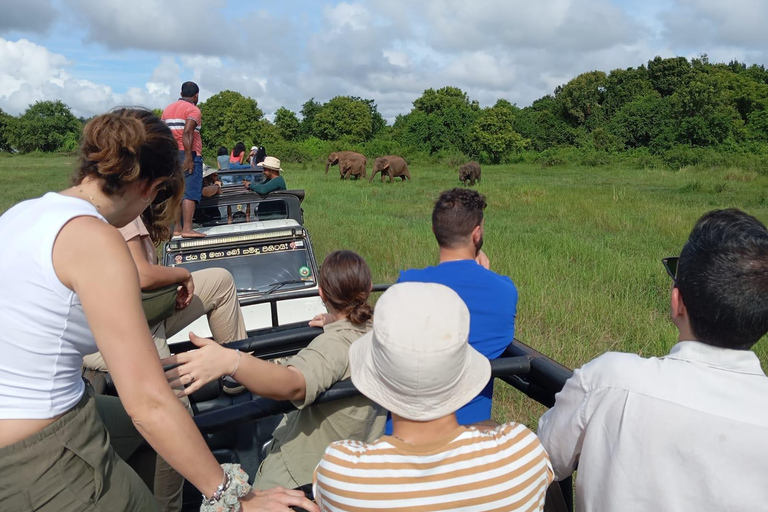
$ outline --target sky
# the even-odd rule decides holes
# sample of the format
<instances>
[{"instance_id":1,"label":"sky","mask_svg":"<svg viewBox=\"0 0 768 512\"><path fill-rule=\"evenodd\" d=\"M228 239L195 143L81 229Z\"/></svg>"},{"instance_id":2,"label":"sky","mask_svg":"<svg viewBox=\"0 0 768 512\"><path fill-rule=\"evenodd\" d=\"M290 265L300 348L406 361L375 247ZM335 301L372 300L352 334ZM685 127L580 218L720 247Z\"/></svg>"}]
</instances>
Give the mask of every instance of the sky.
<instances>
[{"instance_id":1,"label":"sky","mask_svg":"<svg viewBox=\"0 0 768 512\"><path fill-rule=\"evenodd\" d=\"M640 66L657 55L694 57L707 54L711 62L768 63L768 0L455 0L377 0L340 2L319 0L0 0L0 108L16 116L37 100L62 99L77 116L92 116L122 104L161 108L177 98L182 81L193 80L201 87L201 101L226 88L256 99L269 119L281 105L297 112L310 97L322 103L339 94L374 99L387 121L411 111L412 103L425 89L456 85L485 107L502 97L523 108L583 72Z\"/></svg>"}]
</instances>

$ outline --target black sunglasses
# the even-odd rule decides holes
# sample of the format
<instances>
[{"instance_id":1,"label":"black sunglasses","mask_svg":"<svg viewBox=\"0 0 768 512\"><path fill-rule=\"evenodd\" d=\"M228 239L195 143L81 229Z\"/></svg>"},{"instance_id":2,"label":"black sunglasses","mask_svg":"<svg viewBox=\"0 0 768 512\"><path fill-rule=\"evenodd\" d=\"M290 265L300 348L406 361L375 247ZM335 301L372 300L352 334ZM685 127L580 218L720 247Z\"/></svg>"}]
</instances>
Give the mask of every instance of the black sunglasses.
<instances>
[{"instance_id":1,"label":"black sunglasses","mask_svg":"<svg viewBox=\"0 0 768 512\"><path fill-rule=\"evenodd\" d=\"M666 257L661 260L669 276L676 282L679 261L679 257Z\"/></svg>"}]
</instances>

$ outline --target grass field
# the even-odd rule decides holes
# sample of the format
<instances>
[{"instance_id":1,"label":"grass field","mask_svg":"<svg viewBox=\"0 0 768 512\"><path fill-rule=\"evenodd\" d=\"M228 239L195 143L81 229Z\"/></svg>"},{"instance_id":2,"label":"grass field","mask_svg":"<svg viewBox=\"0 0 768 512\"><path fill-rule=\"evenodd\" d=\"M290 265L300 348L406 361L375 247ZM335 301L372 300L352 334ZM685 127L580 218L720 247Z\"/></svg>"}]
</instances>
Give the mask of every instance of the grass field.
<instances>
[{"instance_id":1,"label":"grass field","mask_svg":"<svg viewBox=\"0 0 768 512\"><path fill-rule=\"evenodd\" d=\"M531 165L484 166L482 182L476 188L488 198L484 247L495 271L512 277L520 295L516 337L571 368L609 350L630 351L645 356L665 354L676 341L676 331L668 320L668 299L671 283L660 262L661 257L678 254L697 218L713 208L738 207L768 223L768 175L736 169L668 171L618 168L542 167ZM413 182L388 184L340 181L336 167L324 176L322 164L284 165L288 188L306 188L305 218L319 262L331 250L346 248L359 252L369 261L376 282L393 282L401 269L435 264L437 251L430 227L430 213L438 192L458 185L456 170L444 166L412 167ZM0 157L0 213L20 200L65 187L76 159L69 157ZM495 416L498 420L516 419L533 427L542 409L509 387L496 383ZM768 368L768 339L756 346L764 368Z\"/></svg>"}]
</instances>

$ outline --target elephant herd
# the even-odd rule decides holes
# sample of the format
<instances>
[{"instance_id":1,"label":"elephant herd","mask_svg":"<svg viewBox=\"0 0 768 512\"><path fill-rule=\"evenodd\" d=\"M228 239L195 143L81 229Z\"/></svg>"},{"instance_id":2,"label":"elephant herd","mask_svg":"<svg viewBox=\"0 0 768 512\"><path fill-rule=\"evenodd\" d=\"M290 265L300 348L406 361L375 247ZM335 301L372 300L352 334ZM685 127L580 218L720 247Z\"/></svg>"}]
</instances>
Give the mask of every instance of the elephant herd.
<instances>
[{"instance_id":1,"label":"elephant herd","mask_svg":"<svg viewBox=\"0 0 768 512\"><path fill-rule=\"evenodd\" d=\"M339 152L333 152L327 157L325 168L326 175L331 165L338 165L341 179L356 177L357 179L366 177L367 157L362 154L351 151L343 151ZM385 182L385 176L389 177L390 184L398 176L403 181L411 179L407 163L402 157L394 155L389 155L376 158L373 164L373 171L369 179L371 183L377 174L381 172L381 182ZM459 170L459 180L465 184L474 185L481 177L481 168L477 162L473 161L461 166Z\"/></svg>"},{"instance_id":2,"label":"elephant herd","mask_svg":"<svg viewBox=\"0 0 768 512\"><path fill-rule=\"evenodd\" d=\"M334 165L338 165L341 178L363 178L367 177L366 169L367 163L367 157L359 153L348 151L334 152L329 155L326 161L325 174L328 173L329 166ZM398 177L403 181L412 179L406 162L401 156L389 155L376 158L373 165L373 172L368 182L372 182L377 173L381 172L381 181L384 182L385 176L389 176L389 182Z\"/></svg>"}]
</instances>

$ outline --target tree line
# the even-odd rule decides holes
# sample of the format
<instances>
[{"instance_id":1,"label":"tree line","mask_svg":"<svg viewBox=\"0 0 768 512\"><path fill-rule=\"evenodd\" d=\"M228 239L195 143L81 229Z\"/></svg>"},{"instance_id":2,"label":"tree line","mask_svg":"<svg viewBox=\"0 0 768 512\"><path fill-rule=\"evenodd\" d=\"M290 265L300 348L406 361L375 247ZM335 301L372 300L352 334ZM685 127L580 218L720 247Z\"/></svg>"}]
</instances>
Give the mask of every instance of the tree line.
<instances>
[{"instance_id":1,"label":"tree line","mask_svg":"<svg viewBox=\"0 0 768 512\"><path fill-rule=\"evenodd\" d=\"M502 98L485 109L458 87L429 88L413 102L410 112L399 115L390 126L381 115L374 100L341 95L322 103L310 98L297 113L281 106L275 113L273 122L266 119L256 100L225 89L202 102L204 155L213 156L221 145L231 149L237 141L260 145L287 161L306 161L333 149L357 149L369 155L391 153L438 158L453 155L456 159L473 158L483 163L518 162L522 153L550 154L563 149L579 150L595 155L639 151L651 155L678 155L701 148L713 151L768 155L768 70L762 65L747 65L740 62L710 63L705 55L695 59L656 57L640 67L583 73L523 109ZM0 151L70 151L75 149L84 120L73 117L68 107L59 101L38 101L17 118L0 112Z\"/></svg>"}]
</instances>

